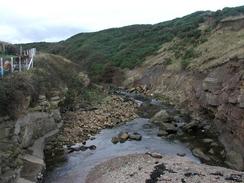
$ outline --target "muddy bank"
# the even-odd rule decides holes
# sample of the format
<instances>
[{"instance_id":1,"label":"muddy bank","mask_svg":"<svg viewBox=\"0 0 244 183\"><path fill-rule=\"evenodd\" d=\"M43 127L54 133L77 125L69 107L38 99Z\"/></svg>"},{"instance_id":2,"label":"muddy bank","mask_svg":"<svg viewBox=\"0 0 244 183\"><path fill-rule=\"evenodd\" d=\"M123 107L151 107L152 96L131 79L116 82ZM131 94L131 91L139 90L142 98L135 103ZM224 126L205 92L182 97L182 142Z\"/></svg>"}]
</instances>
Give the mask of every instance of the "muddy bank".
<instances>
[{"instance_id":1,"label":"muddy bank","mask_svg":"<svg viewBox=\"0 0 244 183\"><path fill-rule=\"evenodd\" d=\"M227 182L225 183L244 182L244 173L224 168L197 164L193 162L189 159L185 157L163 155L162 158L154 158L148 155L142 154L134 154L115 158L105 162L95 167L89 174L87 178L87 183L99 183L116 182L139 183L144 182L148 183L163 182L173 182L177 183L192 182L198 182L211 183L213 182L220 183Z\"/></svg>"},{"instance_id":2,"label":"muddy bank","mask_svg":"<svg viewBox=\"0 0 244 183\"><path fill-rule=\"evenodd\" d=\"M114 96L109 96L104 99L101 104L98 105L92 109L85 111L67 112L63 114L63 118L64 124L58 134L52 137L48 140L44 150L45 154L45 161L47 164L48 169L53 168L56 164L65 160L65 156L69 151L69 147L77 143L83 143L84 148L87 140L96 134L102 129L107 128L111 128L117 125L124 123L137 117L136 111L137 105L131 100L127 101L121 97L112 95Z\"/></svg>"}]
</instances>

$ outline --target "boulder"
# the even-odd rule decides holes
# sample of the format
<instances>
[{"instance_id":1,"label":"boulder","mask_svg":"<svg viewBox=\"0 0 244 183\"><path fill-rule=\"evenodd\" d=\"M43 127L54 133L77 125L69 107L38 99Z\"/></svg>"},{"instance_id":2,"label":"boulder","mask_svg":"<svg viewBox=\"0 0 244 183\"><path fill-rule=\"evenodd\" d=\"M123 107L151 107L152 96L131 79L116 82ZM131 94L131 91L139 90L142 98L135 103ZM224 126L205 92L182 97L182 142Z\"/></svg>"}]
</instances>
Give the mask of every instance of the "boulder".
<instances>
[{"instance_id":1,"label":"boulder","mask_svg":"<svg viewBox=\"0 0 244 183\"><path fill-rule=\"evenodd\" d=\"M41 101L45 101L46 100L46 96L44 95L39 95L38 100Z\"/></svg>"},{"instance_id":2,"label":"boulder","mask_svg":"<svg viewBox=\"0 0 244 183\"><path fill-rule=\"evenodd\" d=\"M218 147L219 146L218 143L214 142L213 141L210 145L210 147Z\"/></svg>"},{"instance_id":3,"label":"boulder","mask_svg":"<svg viewBox=\"0 0 244 183\"><path fill-rule=\"evenodd\" d=\"M244 95L242 94L243 95L239 95L238 99L239 105L240 108L244 108Z\"/></svg>"},{"instance_id":4,"label":"boulder","mask_svg":"<svg viewBox=\"0 0 244 183\"><path fill-rule=\"evenodd\" d=\"M96 148L96 146L94 145L92 145L88 147L90 150L95 150Z\"/></svg>"},{"instance_id":5,"label":"boulder","mask_svg":"<svg viewBox=\"0 0 244 183\"><path fill-rule=\"evenodd\" d=\"M161 123L170 122L172 119L166 110L162 110L158 112L149 120L153 123Z\"/></svg>"},{"instance_id":6,"label":"boulder","mask_svg":"<svg viewBox=\"0 0 244 183\"><path fill-rule=\"evenodd\" d=\"M177 131L177 126L176 128L175 124L169 123L162 123L161 125L160 123L160 127L163 131L164 130L168 133L170 134L178 132Z\"/></svg>"},{"instance_id":7,"label":"boulder","mask_svg":"<svg viewBox=\"0 0 244 183\"><path fill-rule=\"evenodd\" d=\"M177 153L177 156L183 157L187 154L184 153Z\"/></svg>"},{"instance_id":8,"label":"boulder","mask_svg":"<svg viewBox=\"0 0 244 183\"><path fill-rule=\"evenodd\" d=\"M52 115L56 123L57 121L57 123L61 122L62 118L59 110L57 109L56 109L52 111Z\"/></svg>"},{"instance_id":9,"label":"boulder","mask_svg":"<svg viewBox=\"0 0 244 183\"><path fill-rule=\"evenodd\" d=\"M207 104L211 105L212 106L218 106L220 102L219 101L218 95L210 93L206 93L206 100Z\"/></svg>"},{"instance_id":10,"label":"boulder","mask_svg":"<svg viewBox=\"0 0 244 183\"><path fill-rule=\"evenodd\" d=\"M116 135L114 138L113 136L111 141L113 144L117 144L120 140Z\"/></svg>"},{"instance_id":11,"label":"boulder","mask_svg":"<svg viewBox=\"0 0 244 183\"><path fill-rule=\"evenodd\" d=\"M191 130L195 128L198 128L199 126L199 121L195 120L194 120L189 123L187 123L187 124L183 126L183 130L187 131Z\"/></svg>"},{"instance_id":12,"label":"boulder","mask_svg":"<svg viewBox=\"0 0 244 183\"><path fill-rule=\"evenodd\" d=\"M130 135L126 132L122 133L121 132L118 136L120 142L122 143L128 140L129 136Z\"/></svg>"},{"instance_id":13,"label":"boulder","mask_svg":"<svg viewBox=\"0 0 244 183\"><path fill-rule=\"evenodd\" d=\"M159 153L153 152L148 152L144 153L154 158L161 159L162 157L163 156Z\"/></svg>"},{"instance_id":14,"label":"boulder","mask_svg":"<svg viewBox=\"0 0 244 183\"><path fill-rule=\"evenodd\" d=\"M168 132L164 130L159 130L158 134L156 135L160 137L168 135Z\"/></svg>"},{"instance_id":15,"label":"boulder","mask_svg":"<svg viewBox=\"0 0 244 183\"><path fill-rule=\"evenodd\" d=\"M231 168L238 170L244 170L244 162L241 154L234 151L231 151L227 153L226 157L226 161L225 163Z\"/></svg>"},{"instance_id":16,"label":"boulder","mask_svg":"<svg viewBox=\"0 0 244 183\"><path fill-rule=\"evenodd\" d=\"M212 148L207 152L213 155L215 153L213 149Z\"/></svg>"},{"instance_id":17,"label":"boulder","mask_svg":"<svg viewBox=\"0 0 244 183\"><path fill-rule=\"evenodd\" d=\"M177 134L177 136L183 136L184 134L184 132L180 129L178 129Z\"/></svg>"},{"instance_id":18,"label":"boulder","mask_svg":"<svg viewBox=\"0 0 244 183\"><path fill-rule=\"evenodd\" d=\"M140 141L142 138L142 136L138 133L132 133L134 134L129 134L129 139L132 140Z\"/></svg>"},{"instance_id":19,"label":"boulder","mask_svg":"<svg viewBox=\"0 0 244 183\"><path fill-rule=\"evenodd\" d=\"M222 82L220 81L216 78L210 77L208 77L204 79L202 85L203 89L206 91L214 92L215 91L221 89L222 85Z\"/></svg>"},{"instance_id":20,"label":"boulder","mask_svg":"<svg viewBox=\"0 0 244 183\"><path fill-rule=\"evenodd\" d=\"M194 148L192 151L193 155L197 157L206 161L210 161L210 158L199 148Z\"/></svg>"},{"instance_id":21,"label":"boulder","mask_svg":"<svg viewBox=\"0 0 244 183\"><path fill-rule=\"evenodd\" d=\"M34 140L44 135L50 131L54 130L57 126L54 119L49 113L39 112L32 112L18 119L15 125L15 130L14 132L19 141L21 145L21 147L26 148L33 144Z\"/></svg>"},{"instance_id":22,"label":"boulder","mask_svg":"<svg viewBox=\"0 0 244 183\"><path fill-rule=\"evenodd\" d=\"M206 143L209 144L213 142L213 140L208 138L206 138L202 140L204 142L202 143Z\"/></svg>"},{"instance_id":23,"label":"boulder","mask_svg":"<svg viewBox=\"0 0 244 183\"><path fill-rule=\"evenodd\" d=\"M60 97L58 96L53 96L55 97L51 97L50 100L51 101L60 101Z\"/></svg>"}]
</instances>

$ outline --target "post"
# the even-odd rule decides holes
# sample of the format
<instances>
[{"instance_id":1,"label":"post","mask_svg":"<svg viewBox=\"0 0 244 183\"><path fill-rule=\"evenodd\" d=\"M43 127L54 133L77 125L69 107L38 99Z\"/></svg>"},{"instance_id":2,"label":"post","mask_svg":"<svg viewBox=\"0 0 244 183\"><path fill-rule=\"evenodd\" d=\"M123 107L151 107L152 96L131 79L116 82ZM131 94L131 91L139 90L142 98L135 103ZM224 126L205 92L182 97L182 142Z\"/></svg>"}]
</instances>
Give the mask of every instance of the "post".
<instances>
[{"instance_id":1,"label":"post","mask_svg":"<svg viewBox=\"0 0 244 183\"><path fill-rule=\"evenodd\" d=\"M29 57L25 58L25 65L26 63L25 69L27 70L29 63L29 58L27 58Z\"/></svg>"},{"instance_id":2,"label":"post","mask_svg":"<svg viewBox=\"0 0 244 183\"><path fill-rule=\"evenodd\" d=\"M5 47L5 43L2 44L3 50L4 55L5 53L5 49L6 51Z\"/></svg>"},{"instance_id":3,"label":"post","mask_svg":"<svg viewBox=\"0 0 244 183\"><path fill-rule=\"evenodd\" d=\"M14 66L13 57L11 57L11 74L14 70Z\"/></svg>"},{"instance_id":4,"label":"post","mask_svg":"<svg viewBox=\"0 0 244 183\"><path fill-rule=\"evenodd\" d=\"M22 56L22 50L23 52L22 47L22 46L20 46L20 56Z\"/></svg>"},{"instance_id":5,"label":"post","mask_svg":"<svg viewBox=\"0 0 244 183\"><path fill-rule=\"evenodd\" d=\"M21 62L21 57L19 57L19 71L20 73L22 68L20 67L22 67Z\"/></svg>"},{"instance_id":6,"label":"post","mask_svg":"<svg viewBox=\"0 0 244 183\"><path fill-rule=\"evenodd\" d=\"M33 68L34 58L35 57L32 57L31 68Z\"/></svg>"},{"instance_id":7,"label":"post","mask_svg":"<svg viewBox=\"0 0 244 183\"><path fill-rule=\"evenodd\" d=\"M3 58L0 59L1 72L1 76L3 79L4 73L3 62Z\"/></svg>"}]
</instances>

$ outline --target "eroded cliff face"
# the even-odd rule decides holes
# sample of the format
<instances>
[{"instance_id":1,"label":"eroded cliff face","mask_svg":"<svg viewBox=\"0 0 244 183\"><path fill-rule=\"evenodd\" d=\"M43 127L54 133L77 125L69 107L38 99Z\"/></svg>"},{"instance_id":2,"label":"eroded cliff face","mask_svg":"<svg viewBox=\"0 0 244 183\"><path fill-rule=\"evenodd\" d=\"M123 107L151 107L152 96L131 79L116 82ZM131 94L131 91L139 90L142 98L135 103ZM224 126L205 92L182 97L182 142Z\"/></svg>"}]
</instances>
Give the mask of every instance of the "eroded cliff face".
<instances>
[{"instance_id":1,"label":"eroded cliff face","mask_svg":"<svg viewBox=\"0 0 244 183\"><path fill-rule=\"evenodd\" d=\"M140 79L135 81L134 85L146 85L149 87L152 94L164 97L177 106L192 113L193 117L198 118L201 116L207 115L212 118L218 130L220 140L226 148L227 152L241 154L244 159L244 59L240 58L235 58L223 65L213 69L206 74L202 73L186 72L169 72L167 71L163 72L163 68L159 65L151 69L145 76ZM243 159L241 163L229 162L230 166L237 169L244 169Z\"/></svg>"},{"instance_id":2,"label":"eroded cliff face","mask_svg":"<svg viewBox=\"0 0 244 183\"><path fill-rule=\"evenodd\" d=\"M208 41L199 45L196 49L201 51L201 56L192 60L187 70L181 69L179 65L175 64L177 61L170 65L166 64L167 58L172 58L173 54L167 49L168 45L162 47L156 56L149 57L143 65L131 71L127 72L127 79L124 85L131 86L146 86L149 90L149 94L153 94L169 101L183 110L190 112L194 118L204 118L204 116L210 117L215 126L219 135L219 139L225 147L227 152L226 159L229 166L235 169L244 170L244 55L244 45L242 37L244 35L243 26L241 30L235 31L218 30L212 33L209 37ZM233 39L230 38L232 34Z\"/></svg>"},{"instance_id":3,"label":"eroded cliff face","mask_svg":"<svg viewBox=\"0 0 244 183\"><path fill-rule=\"evenodd\" d=\"M45 168L45 165L43 151L45 143L45 139L53 134L57 133L59 127L62 125L61 120L61 116L57 105L60 100L59 95L52 96L48 101L45 95L39 95L39 102L34 108L30 108L28 104L26 113L21 115L15 121L7 116L0 118L0 182L4 183L6 182L10 183L15 182L36 182L42 179L42 173Z\"/></svg>"}]
</instances>

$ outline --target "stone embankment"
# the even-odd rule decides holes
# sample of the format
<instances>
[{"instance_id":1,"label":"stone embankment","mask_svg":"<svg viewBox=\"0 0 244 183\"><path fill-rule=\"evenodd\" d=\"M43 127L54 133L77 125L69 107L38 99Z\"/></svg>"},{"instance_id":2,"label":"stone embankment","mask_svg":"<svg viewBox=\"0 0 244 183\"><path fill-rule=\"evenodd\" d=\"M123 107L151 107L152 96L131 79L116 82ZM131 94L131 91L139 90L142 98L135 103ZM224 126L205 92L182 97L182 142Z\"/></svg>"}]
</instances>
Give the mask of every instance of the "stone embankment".
<instances>
[{"instance_id":1,"label":"stone embankment","mask_svg":"<svg viewBox=\"0 0 244 183\"><path fill-rule=\"evenodd\" d=\"M5 183L20 182L18 183L27 182L36 182L42 179L42 173L45 168L45 165L43 151L46 137L56 134L59 127L62 126L62 121L60 113L57 105L61 100L59 91L52 91L48 99L45 95L40 95L37 105L34 107L30 107L30 97L27 97L25 102L27 111L17 119L13 120L6 116L0 119L0 182Z\"/></svg>"}]
</instances>

